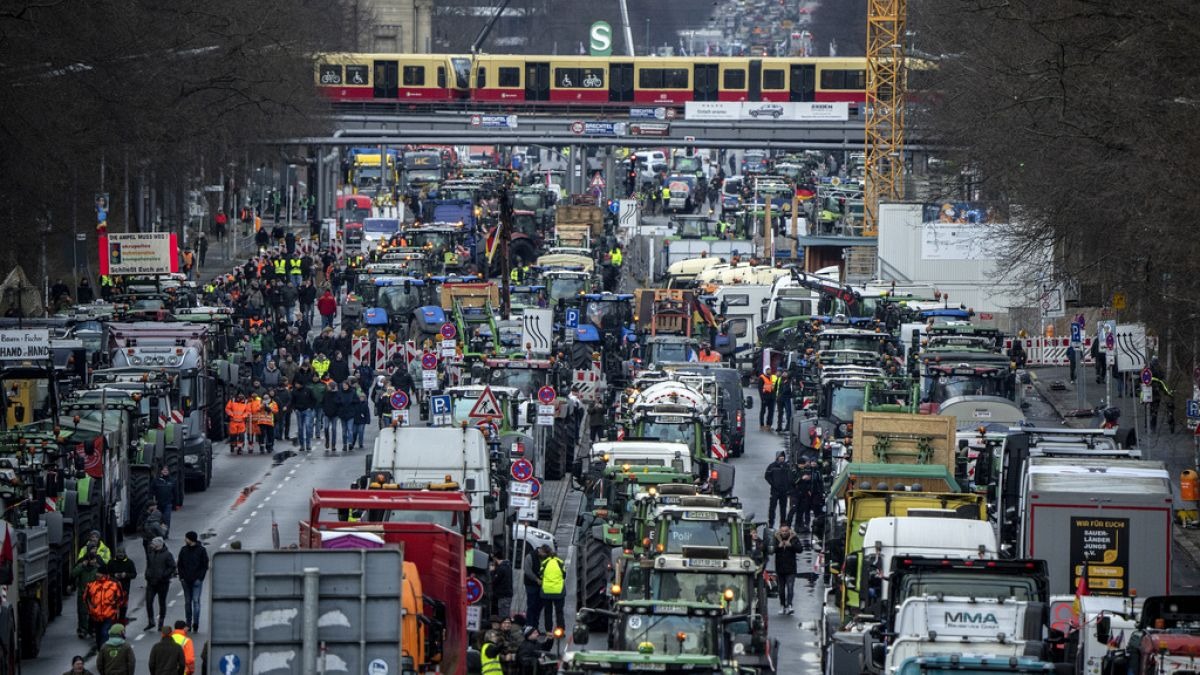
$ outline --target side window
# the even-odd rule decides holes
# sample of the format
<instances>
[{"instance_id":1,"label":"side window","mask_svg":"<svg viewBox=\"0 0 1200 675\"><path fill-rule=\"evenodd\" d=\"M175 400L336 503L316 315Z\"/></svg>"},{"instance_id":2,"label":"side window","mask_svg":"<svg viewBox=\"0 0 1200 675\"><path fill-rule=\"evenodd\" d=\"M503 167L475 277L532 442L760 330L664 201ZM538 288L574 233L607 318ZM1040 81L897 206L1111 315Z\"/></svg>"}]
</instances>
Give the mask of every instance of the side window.
<instances>
[{"instance_id":1,"label":"side window","mask_svg":"<svg viewBox=\"0 0 1200 675\"><path fill-rule=\"evenodd\" d=\"M498 70L498 87L520 87L520 69L516 67L500 67Z\"/></svg>"},{"instance_id":2,"label":"side window","mask_svg":"<svg viewBox=\"0 0 1200 675\"><path fill-rule=\"evenodd\" d=\"M582 84L581 68L554 68L554 83L557 88L580 88Z\"/></svg>"},{"instance_id":3,"label":"side window","mask_svg":"<svg viewBox=\"0 0 1200 675\"><path fill-rule=\"evenodd\" d=\"M478 67L476 76L477 80L476 85L479 88L486 88L487 85L486 70L484 67Z\"/></svg>"},{"instance_id":4,"label":"side window","mask_svg":"<svg viewBox=\"0 0 1200 675\"><path fill-rule=\"evenodd\" d=\"M368 75L369 71L368 66L364 65L347 65L345 69L346 76L345 80L347 84L354 85L367 85L369 79Z\"/></svg>"},{"instance_id":5,"label":"side window","mask_svg":"<svg viewBox=\"0 0 1200 675\"><path fill-rule=\"evenodd\" d=\"M743 69L726 69L723 75L723 88L727 90L740 90L746 88L746 71Z\"/></svg>"},{"instance_id":6,"label":"side window","mask_svg":"<svg viewBox=\"0 0 1200 675\"><path fill-rule=\"evenodd\" d=\"M785 71L781 69L764 69L762 73L762 88L765 90L780 90L785 88Z\"/></svg>"},{"instance_id":7,"label":"side window","mask_svg":"<svg viewBox=\"0 0 1200 675\"><path fill-rule=\"evenodd\" d=\"M686 89L689 87L688 80L689 70L685 68L672 68L665 69L663 79L663 88L670 89Z\"/></svg>"},{"instance_id":8,"label":"side window","mask_svg":"<svg viewBox=\"0 0 1200 675\"><path fill-rule=\"evenodd\" d=\"M402 84L406 86L423 86L425 83L425 70L424 66L404 66L402 73Z\"/></svg>"},{"instance_id":9,"label":"side window","mask_svg":"<svg viewBox=\"0 0 1200 675\"><path fill-rule=\"evenodd\" d=\"M342 68L340 65L329 65L323 64L319 66L319 74L320 84L325 85L339 85L343 83Z\"/></svg>"},{"instance_id":10,"label":"side window","mask_svg":"<svg viewBox=\"0 0 1200 675\"><path fill-rule=\"evenodd\" d=\"M748 321L745 319L736 319L730 321L728 324L728 333L733 337L738 338L746 336L748 333Z\"/></svg>"},{"instance_id":11,"label":"side window","mask_svg":"<svg viewBox=\"0 0 1200 675\"><path fill-rule=\"evenodd\" d=\"M659 89L663 88L663 79L664 69L643 68L639 71L638 84L639 88L644 89Z\"/></svg>"},{"instance_id":12,"label":"side window","mask_svg":"<svg viewBox=\"0 0 1200 675\"><path fill-rule=\"evenodd\" d=\"M740 307L749 306L749 296L746 294L731 294L723 296L723 305L730 307Z\"/></svg>"},{"instance_id":13,"label":"side window","mask_svg":"<svg viewBox=\"0 0 1200 675\"><path fill-rule=\"evenodd\" d=\"M437 69L437 88L446 88L446 70L444 66L439 66Z\"/></svg>"}]
</instances>

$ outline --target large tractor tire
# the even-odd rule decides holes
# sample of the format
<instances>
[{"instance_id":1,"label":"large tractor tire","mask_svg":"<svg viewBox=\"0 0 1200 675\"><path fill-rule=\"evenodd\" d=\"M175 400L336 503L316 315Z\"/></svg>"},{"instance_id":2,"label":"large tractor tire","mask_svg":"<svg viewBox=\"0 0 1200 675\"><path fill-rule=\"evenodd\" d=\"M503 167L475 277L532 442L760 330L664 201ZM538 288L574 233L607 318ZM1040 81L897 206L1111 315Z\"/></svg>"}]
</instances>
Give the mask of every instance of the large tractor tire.
<instances>
[{"instance_id":1,"label":"large tractor tire","mask_svg":"<svg viewBox=\"0 0 1200 675\"><path fill-rule=\"evenodd\" d=\"M35 597L26 596L20 599L19 610L20 632L20 649L21 657L28 659L36 658L40 652L41 643L48 623L45 608L42 601Z\"/></svg>"},{"instance_id":2,"label":"large tractor tire","mask_svg":"<svg viewBox=\"0 0 1200 675\"><path fill-rule=\"evenodd\" d=\"M142 516L145 512L146 506L152 499L151 494L151 469L146 466L132 466L130 470L129 492L131 501L130 508L132 516L130 520L130 532L135 531L140 522Z\"/></svg>"},{"instance_id":3,"label":"large tractor tire","mask_svg":"<svg viewBox=\"0 0 1200 675\"><path fill-rule=\"evenodd\" d=\"M565 418L556 420L549 436L545 450L545 461L544 476L546 480L561 480L568 472L574 457L578 428L575 416Z\"/></svg>"},{"instance_id":4,"label":"large tractor tire","mask_svg":"<svg viewBox=\"0 0 1200 675\"><path fill-rule=\"evenodd\" d=\"M175 487L176 499L175 506L182 507L184 503L184 497L186 492L184 458L184 450L181 448L168 448L164 459L171 476L175 481Z\"/></svg>"},{"instance_id":5,"label":"large tractor tire","mask_svg":"<svg viewBox=\"0 0 1200 675\"><path fill-rule=\"evenodd\" d=\"M577 608L602 609L609 608L610 548L588 533L578 547L579 554L577 580ZM608 629L608 617L592 612L587 624L590 631L603 631Z\"/></svg>"},{"instance_id":6,"label":"large tractor tire","mask_svg":"<svg viewBox=\"0 0 1200 675\"><path fill-rule=\"evenodd\" d=\"M17 643L17 618L14 613L12 605L0 608L0 675L17 675L19 671L20 650Z\"/></svg>"},{"instance_id":7,"label":"large tractor tire","mask_svg":"<svg viewBox=\"0 0 1200 675\"><path fill-rule=\"evenodd\" d=\"M63 607L64 588L59 565L56 560L52 560L48 572L46 601L48 617L49 622L61 615Z\"/></svg>"}]
</instances>

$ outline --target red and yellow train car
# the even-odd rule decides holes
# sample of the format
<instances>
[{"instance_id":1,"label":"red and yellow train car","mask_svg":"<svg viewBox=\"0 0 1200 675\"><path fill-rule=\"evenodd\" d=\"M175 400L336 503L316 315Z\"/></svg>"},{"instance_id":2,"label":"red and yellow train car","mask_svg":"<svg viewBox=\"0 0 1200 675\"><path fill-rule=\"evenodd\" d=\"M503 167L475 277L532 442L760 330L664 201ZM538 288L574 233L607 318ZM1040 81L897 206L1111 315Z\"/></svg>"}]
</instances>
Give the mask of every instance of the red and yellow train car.
<instances>
[{"instance_id":1,"label":"red and yellow train car","mask_svg":"<svg viewBox=\"0 0 1200 675\"><path fill-rule=\"evenodd\" d=\"M866 63L864 58L781 57L777 58L735 57L621 57L486 55L329 54L317 58L317 86L333 101L476 101L482 103L608 105L679 105L689 101L836 102L862 103L865 99Z\"/></svg>"}]
</instances>

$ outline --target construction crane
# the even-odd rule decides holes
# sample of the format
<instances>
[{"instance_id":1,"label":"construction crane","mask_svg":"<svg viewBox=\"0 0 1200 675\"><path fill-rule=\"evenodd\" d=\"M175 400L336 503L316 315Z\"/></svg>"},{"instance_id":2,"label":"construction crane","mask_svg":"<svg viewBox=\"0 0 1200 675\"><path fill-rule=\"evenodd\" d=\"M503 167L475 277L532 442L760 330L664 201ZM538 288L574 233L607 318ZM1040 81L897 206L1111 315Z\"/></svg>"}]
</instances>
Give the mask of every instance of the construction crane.
<instances>
[{"instance_id":1,"label":"construction crane","mask_svg":"<svg viewBox=\"0 0 1200 675\"><path fill-rule=\"evenodd\" d=\"M907 0L867 0L866 95L864 218L863 235L877 237L880 199L903 199L905 93L906 87L904 43L907 7Z\"/></svg>"},{"instance_id":2,"label":"construction crane","mask_svg":"<svg viewBox=\"0 0 1200 675\"><path fill-rule=\"evenodd\" d=\"M504 12L511 2L511 0L502 0L496 11L484 25L472 44L470 49L472 54L478 54L483 45L494 26L497 21Z\"/></svg>"}]
</instances>

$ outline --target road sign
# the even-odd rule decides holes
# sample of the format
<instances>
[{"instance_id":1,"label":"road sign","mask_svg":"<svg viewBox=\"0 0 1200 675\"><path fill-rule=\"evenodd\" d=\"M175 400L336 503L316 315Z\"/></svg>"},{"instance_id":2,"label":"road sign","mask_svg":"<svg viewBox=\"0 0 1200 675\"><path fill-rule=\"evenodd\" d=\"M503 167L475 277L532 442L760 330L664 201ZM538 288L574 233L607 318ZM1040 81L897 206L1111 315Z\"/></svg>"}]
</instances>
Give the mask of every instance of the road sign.
<instances>
[{"instance_id":1,"label":"road sign","mask_svg":"<svg viewBox=\"0 0 1200 675\"><path fill-rule=\"evenodd\" d=\"M554 426L554 421L555 409L553 405L538 405L537 410L537 415L536 424L540 426Z\"/></svg>"},{"instance_id":2,"label":"road sign","mask_svg":"<svg viewBox=\"0 0 1200 675\"><path fill-rule=\"evenodd\" d=\"M1070 323L1070 329L1071 331L1070 342L1077 345L1082 343L1082 327L1076 323Z\"/></svg>"},{"instance_id":3,"label":"road sign","mask_svg":"<svg viewBox=\"0 0 1200 675\"><path fill-rule=\"evenodd\" d=\"M540 495L541 485L540 481L535 477L530 479L530 480L522 484L531 486L532 490L529 494L532 498L536 499Z\"/></svg>"},{"instance_id":4,"label":"road sign","mask_svg":"<svg viewBox=\"0 0 1200 675\"><path fill-rule=\"evenodd\" d=\"M367 667L367 675L388 675L390 668L385 660L377 658L372 660Z\"/></svg>"},{"instance_id":5,"label":"road sign","mask_svg":"<svg viewBox=\"0 0 1200 675\"><path fill-rule=\"evenodd\" d=\"M522 314L522 344L527 345L534 354L542 356L548 356L553 353L553 326L554 318L552 309L530 309L525 310Z\"/></svg>"},{"instance_id":6,"label":"road sign","mask_svg":"<svg viewBox=\"0 0 1200 675\"><path fill-rule=\"evenodd\" d=\"M436 371L430 370L422 370L422 388L425 390L433 390L438 388L438 376Z\"/></svg>"},{"instance_id":7,"label":"road sign","mask_svg":"<svg viewBox=\"0 0 1200 675\"><path fill-rule=\"evenodd\" d=\"M545 404L551 404L555 399L557 394L553 386L545 385L538 390L538 400Z\"/></svg>"},{"instance_id":8,"label":"road sign","mask_svg":"<svg viewBox=\"0 0 1200 675\"><path fill-rule=\"evenodd\" d=\"M534 488L533 486L536 479L532 479L524 482L514 481L510 481L508 485L508 490L511 495L528 496L532 496Z\"/></svg>"},{"instance_id":9,"label":"road sign","mask_svg":"<svg viewBox=\"0 0 1200 675\"><path fill-rule=\"evenodd\" d=\"M440 328L439 332L444 339L452 340L456 337L457 333L456 327L451 322L445 322Z\"/></svg>"},{"instance_id":10,"label":"road sign","mask_svg":"<svg viewBox=\"0 0 1200 675\"><path fill-rule=\"evenodd\" d=\"M613 34L611 25L604 21L596 21L590 26L589 33L589 43L588 47L590 56L608 56L612 54L613 40Z\"/></svg>"},{"instance_id":11,"label":"road sign","mask_svg":"<svg viewBox=\"0 0 1200 675\"><path fill-rule=\"evenodd\" d=\"M457 345L454 339L443 339L440 344L440 353L442 358L451 358L457 355Z\"/></svg>"},{"instance_id":12,"label":"road sign","mask_svg":"<svg viewBox=\"0 0 1200 675\"><path fill-rule=\"evenodd\" d=\"M393 410L391 414L393 420L397 422L401 426L409 426L409 410L405 409L401 410Z\"/></svg>"},{"instance_id":13,"label":"road sign","mask_svg":"<svg viewBox=\"0 0 1200 675\"><path fill-rule=\"evenodd\" d=\"M472 576L467 578L465 583L466 593L466 597L469 604L475 604L483 597L483 585L476 577Z\"/></svg>"},{"instance_id":14,"label":"road sign","mask_svg":"<svg viewBox=\"0 0 1200 675\"><path fill-rule=\"evenodd\" d=\"M578 327L580 314L578 308L567 308L565 311L565 328L574 329Z\"/></svg>"},{"instance_id":15,"label":"road sign","mask_svg":"<svg viewBox=\"0 0 1200 675\"><path fill-rule=\"evenodd\" d=\"M222 656L220 660L220 670L223 675L236 675L240 670L240 658L235 654L229 653Z\"/></svg>"},{"instance_id":16,"label":"road sign","mask_svg":"<svg viewBox=\"0 0 1200 675\"><path fill-rule=\"evenodd\" d=\"M1114 332L1108 332L1105 337L1105 349L1111 352L1115 350L1116 340Z\"/></svg>"},{"instance_id":17,"label":"road sign","mask_svg":"<svg viewBox=\"0 0 1200 675\"><path fill-rule=\"evenodd\" d=\"M694 136L684 136L684 142L689 142L687 143L695 142L695 139L696 140Z\"/></svg>"},{"instance_id":18,"label":"road sign","mask_svg":"<svg viewBox=\"0 0 1200 675\"><path fill-rule=\"evenodd\" d=\"M519 495L510 495L508 505L509 508L521 508L529 506L532 500L529 496Z\"/></svg>"},{"instance_id":19,"label":"road sign","mask_svg":"<svg viewBox=\"0 0 1200 675\"><path fill-rule=\"evenodd\" d=\"M591 181L591 187L596 188L602 189L606 187L606 182L601 174L597 173Z\"/></svg>"},{"instance_id":20,"label":"road sign","mask_svg":"<svg viewBox=\"0 0 1200 675\"><path fill-rule=\"evenodd\" d=\"M1143 385L1141 388L1141 402L1146 403L1153 403L1153 388L1148 385Z\"/></svg>"},{"instance_id":21,"label":"road sign","mask_svg":"<svg viewBox=\"0 0 1200 675\"><path fill-rule=\"evenodd\" d=\"M475 419L496 419L503 417L500 406L491 388L486 386L469 413L469 417Z\"/></svg>"},{"instance_id":22,"label":"road sign","mask_svg":"<svg viewBox=\"0 0 1200 675\"><path fill-rule=\"evenodd\" d=\"M1127 298L1125 294L1126 293L1118 292L1113 294L1112 301L1112 305L1115 310L1122 310L1126 309L1127 303Z\"/></svg>"},{"instance_id":23,"label":"road sign","mask_svg":"<svg viewBox=\"0 0 1200 675\"><path fill-rule=\"evenodd\" d=\"M482 606L475 604L477 605L468 605L467 610L467 631L477 631L481 629L482 621Z\"/></svg>"},{"instance_id":24,"label":"road sign","mask_svg":"<svg viewBox=\"0 0 1200 675\"><path fill-rule=\"evenodd\" d=\"M408 407L410 402L409 397L405 391L401 390L397 390L390 398L390 402L393 408L397 410L402 410Z\"/></svg>"},{"instance_id":25,"label":"road sign","mask_svg":"<svg viewBox=\"0 0 1200 675\"><path fill-rule=\"evenodd\" d=\"M435 415L451 415L451 397L448 395L436 395L430 397L430 414Z\"/></svg>"},{"instance_id":26,"label":"road sign","mask_svg":"<svg viewBox=\"0 0 1200 675\"><path fill-rule=\"evenodd\" d=\"M510 473L513 478L518 481L526 481L533 477L533 466L529 461L523 458L520 458L513 461L510 469Z\"/></svg>"},{"instance_id":27,"label":"road sign","mask_svg":"<svg viewBox=\"0 0 1200 675\"><path fill-rule=\"evenodd\" d=\"M534 499L530 501L528 506L520 507L517 512L517 518L519 521L538 522L538 500Z\"/></svg>"},{"instance_id":28,"label":"road sign","mask_svg":"<svg viewBox=\"0 0 1200 675\"><path fill-rule=\"evenodd\" d=\"M1145 385L1150 385L1152 381L1153 377L1152 371L1148 368L1142 368L1140 375L1141 382Z\"/></svg>"},{"instance_id":29,"label":"road sign","mask_svg":"<svg viewBox=\"0 0 1200 675\"><path fill-rule=\"evenodd\" d=\"M1200 418L1200 401L1193 399L1186 401L1186 416L1191 419L1196 419Z\"/></svg>"},{"instance_id":30,"label":"road sign","mask_svg":"<svg viewBox=\"0 0 1200 675\"><path fill-rule=\"evenodd\" d=\"M433 370L437 368L438 359L436 355L431 353L424 353L421 361L422 365L422 368L426 370Z\"/></svg>"},{"instance_id":31,"label":"road sign","mask_svg":"<svg viewBox=\"0 0 1200 675\"><path fill-rule=\"evenodd\" d=\"M573 121L569 127L572 133L579 135L583 135L585 128L585 124L581 121Z\"/></svg>"}]
</instances>

